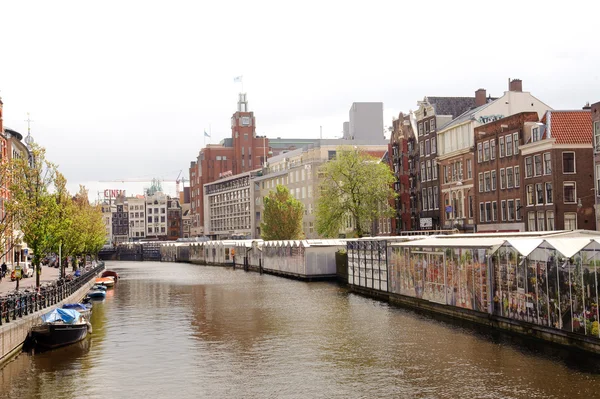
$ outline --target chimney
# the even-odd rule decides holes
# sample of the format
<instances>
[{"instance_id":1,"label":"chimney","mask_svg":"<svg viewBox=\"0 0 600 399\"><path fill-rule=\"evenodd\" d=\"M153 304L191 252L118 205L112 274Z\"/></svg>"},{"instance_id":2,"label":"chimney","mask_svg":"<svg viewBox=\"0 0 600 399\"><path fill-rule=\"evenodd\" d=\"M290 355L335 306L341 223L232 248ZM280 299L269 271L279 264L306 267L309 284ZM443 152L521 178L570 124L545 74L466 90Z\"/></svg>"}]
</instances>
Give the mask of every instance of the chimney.
<instances>
[{"instance_id":1,"label":"chimney","mask_svg":"<svg viewBox=\"0 0 600 399\"><path fill-rule=\"evenodd\" d=\"M484 89L478 89L475 93L475 106L478 107L483 105L486 104L486 90Z\"/></svg>"},{"instance_id":2,"label":"chimney","mask_svg":"<svg viewBox=\"0 0 600 399\"><path fill-rule=\"evenodd\" d=\"M581 108L584 110L591 110L591 107L589 103L590 102L586 102L585 106Z\"/></svg>"},{"instance_id":3,"label":"chimney","mask_svg":"<svg viewBox=\"0 0 600 399\"><path fill-rule=\"evenodd\" d=\"M516 79L510 80L510 77L509 80L509 91L518 92L522 92L522 80L518 79Z\"/></svg>"}]
</instances>

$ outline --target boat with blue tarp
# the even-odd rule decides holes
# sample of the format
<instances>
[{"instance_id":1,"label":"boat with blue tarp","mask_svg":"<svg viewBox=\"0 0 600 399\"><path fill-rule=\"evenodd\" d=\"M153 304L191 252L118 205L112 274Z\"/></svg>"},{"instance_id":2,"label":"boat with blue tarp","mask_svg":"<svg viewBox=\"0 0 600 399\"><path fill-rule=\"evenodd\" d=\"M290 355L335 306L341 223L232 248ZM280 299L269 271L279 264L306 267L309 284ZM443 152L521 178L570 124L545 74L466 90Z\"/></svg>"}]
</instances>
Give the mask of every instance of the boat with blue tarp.
<instances>
[{"instance_id":1,"label":"boat with blue tarp","mask_svg":"<svg viewBox=\"0 0 600 399\"><path fill-rule=\"evenodd\" d=\"M43 349L51 349L71 344L79 341L85 338L91 329L91 325L83 315L74 309L69 309L57 308L41 316L43 322L41 325L33 327L30 333L30 338L31 342L36 348Z\"/></svg>"}]
</instances>

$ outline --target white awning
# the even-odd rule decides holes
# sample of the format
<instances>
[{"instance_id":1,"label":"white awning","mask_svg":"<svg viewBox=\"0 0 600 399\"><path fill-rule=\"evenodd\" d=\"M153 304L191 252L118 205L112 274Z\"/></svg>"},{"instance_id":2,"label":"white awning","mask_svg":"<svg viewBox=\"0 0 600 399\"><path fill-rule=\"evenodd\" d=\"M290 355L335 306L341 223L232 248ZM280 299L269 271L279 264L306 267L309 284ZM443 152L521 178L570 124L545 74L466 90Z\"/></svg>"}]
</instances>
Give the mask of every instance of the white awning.
<instances>
[{"instance_id":1,"label":"white awning","mask_svg":"<svg viewBox=\"0 0 600 399\"><path fill-rule=\"evenodd\" d=\"M478 237L462 237L460 238L426 238L419 240L396 243L392 243L391 246L398 247L436 247L467 248L489 248L498 247L505 243L505 239L498 238Z\"/></svg>"},{"instance_id":2,"label":"white awning","mask_svg":"<svg viewBox=\"0 0 600 399\"><path fill-rule=\"evenodd\" d=\"M591 242L591 238L548 238L544 240L558 251L564 256L568 258L572 257Z\"/></svg>"},{"instance_id":3,"label":"white awning","mask_svg":"<svg viewBox=\"0 0 600 399\"><path fill-rule=\"evenodd\" d=\"M543 239L539 238L514 238L509 240L508 238L507 243L517 250L522 256L527 256L543 242Z\"/></svg>"}]
</instances>

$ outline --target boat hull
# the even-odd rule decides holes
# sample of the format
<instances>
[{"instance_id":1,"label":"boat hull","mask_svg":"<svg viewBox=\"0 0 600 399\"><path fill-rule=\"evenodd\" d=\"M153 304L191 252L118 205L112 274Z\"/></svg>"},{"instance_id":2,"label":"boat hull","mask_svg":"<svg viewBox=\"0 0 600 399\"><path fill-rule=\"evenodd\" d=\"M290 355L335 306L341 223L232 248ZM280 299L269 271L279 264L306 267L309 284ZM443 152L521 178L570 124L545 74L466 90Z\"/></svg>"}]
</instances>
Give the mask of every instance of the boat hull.
<instances>
[{"instance_id":1,"label":"boat hull","mask_svg":"<svg viewBox=\"0 0 600 399\"><path fill-rule=\"evenodd\" d=\"M80 341L86 337L88 332L88 325L85 321L84 323L70 324L46 324L33 328L31 332L31 337L36 348L51 349L71 344Z\"/></svg>"},{"instance_id":2,"label":"boat hull","mask_svg":"<svg viewBox=\"0 0 600 399\"><path fill-rule=\"evenodd\" d=\"M104 299L106 296L106 292L104 291L99 290L97 291L92 291L87 294L88 297L92 299Z\"/></svg>"}]
</instances>

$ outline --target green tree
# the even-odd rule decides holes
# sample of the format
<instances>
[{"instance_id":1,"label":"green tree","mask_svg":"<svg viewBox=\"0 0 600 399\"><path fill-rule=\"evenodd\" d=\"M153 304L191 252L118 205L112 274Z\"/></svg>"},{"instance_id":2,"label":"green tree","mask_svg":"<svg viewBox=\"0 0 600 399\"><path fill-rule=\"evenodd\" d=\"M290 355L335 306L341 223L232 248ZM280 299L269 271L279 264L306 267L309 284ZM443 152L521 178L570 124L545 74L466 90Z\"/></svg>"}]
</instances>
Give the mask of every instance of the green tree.
<instances>
[{"instance_id":1,"label":"green tree","mask_svg":"<svg viewBox=\"0 0 600 399\"><path fill-rule=\"evenodd\" d=\"M395 179L388 165L362 151L355 148L339 148L335 158L321 166L321 170L323 177L320 183L320 192L316 209L316 227L319 234L326 237L337 237L344 226L345 219L349 217L354 221L356 236L361 237L371 230L371 223L379 217L390 217L395 213L389 204L396 195L391 187Z\"/></svg>"},{"instance_id":2,"label":"green tree","mask_svg":"<svg viewBox=\"0 0 600 399\"><path fill-rule=\"evenodd\" d=\"M23 234L23 240L28 246L32 253L32 262L36 271L36 286L40 286L41 264L42 257L53 248L56 239L58 206L55 196L50 193L56 174L56 166L45 159L45 150L35 143L30 147L31 157L13 158L12 163L13 170L10 188L11 199L10 210L14 216L15 224Z\"/></svg>"},{"instance_id":3,"label":"green tree","mask_svg":"<svg viewBox=\"0 0 600 399\"><path fill-rule=\"evenodd\" d=\"M58 207L56 228L55 235L55 252L60 253L61 259L61 276L65 276L66 259L77 251L78 246L80 246L79 233L77 228L78 224L76 210L71 196L66 187L66 178L61 173L57 172L55 180L55 196Z\"/></svg>"},{"instance_id":4,"label":"green tree","mask_svg":"<svg viewBox=\"0 0 600 399\"><path fill-rule=\"evenodd\" d=\"M261 223L261 235L264 240L295 240L302 239L304 235L302 225L304 207L302 203L291 195L287 187L281 185L277 185L276 189L270 192L268 196L264 198L264 213L263 218L264 222Z\"/></svg>"}]
</instances>

